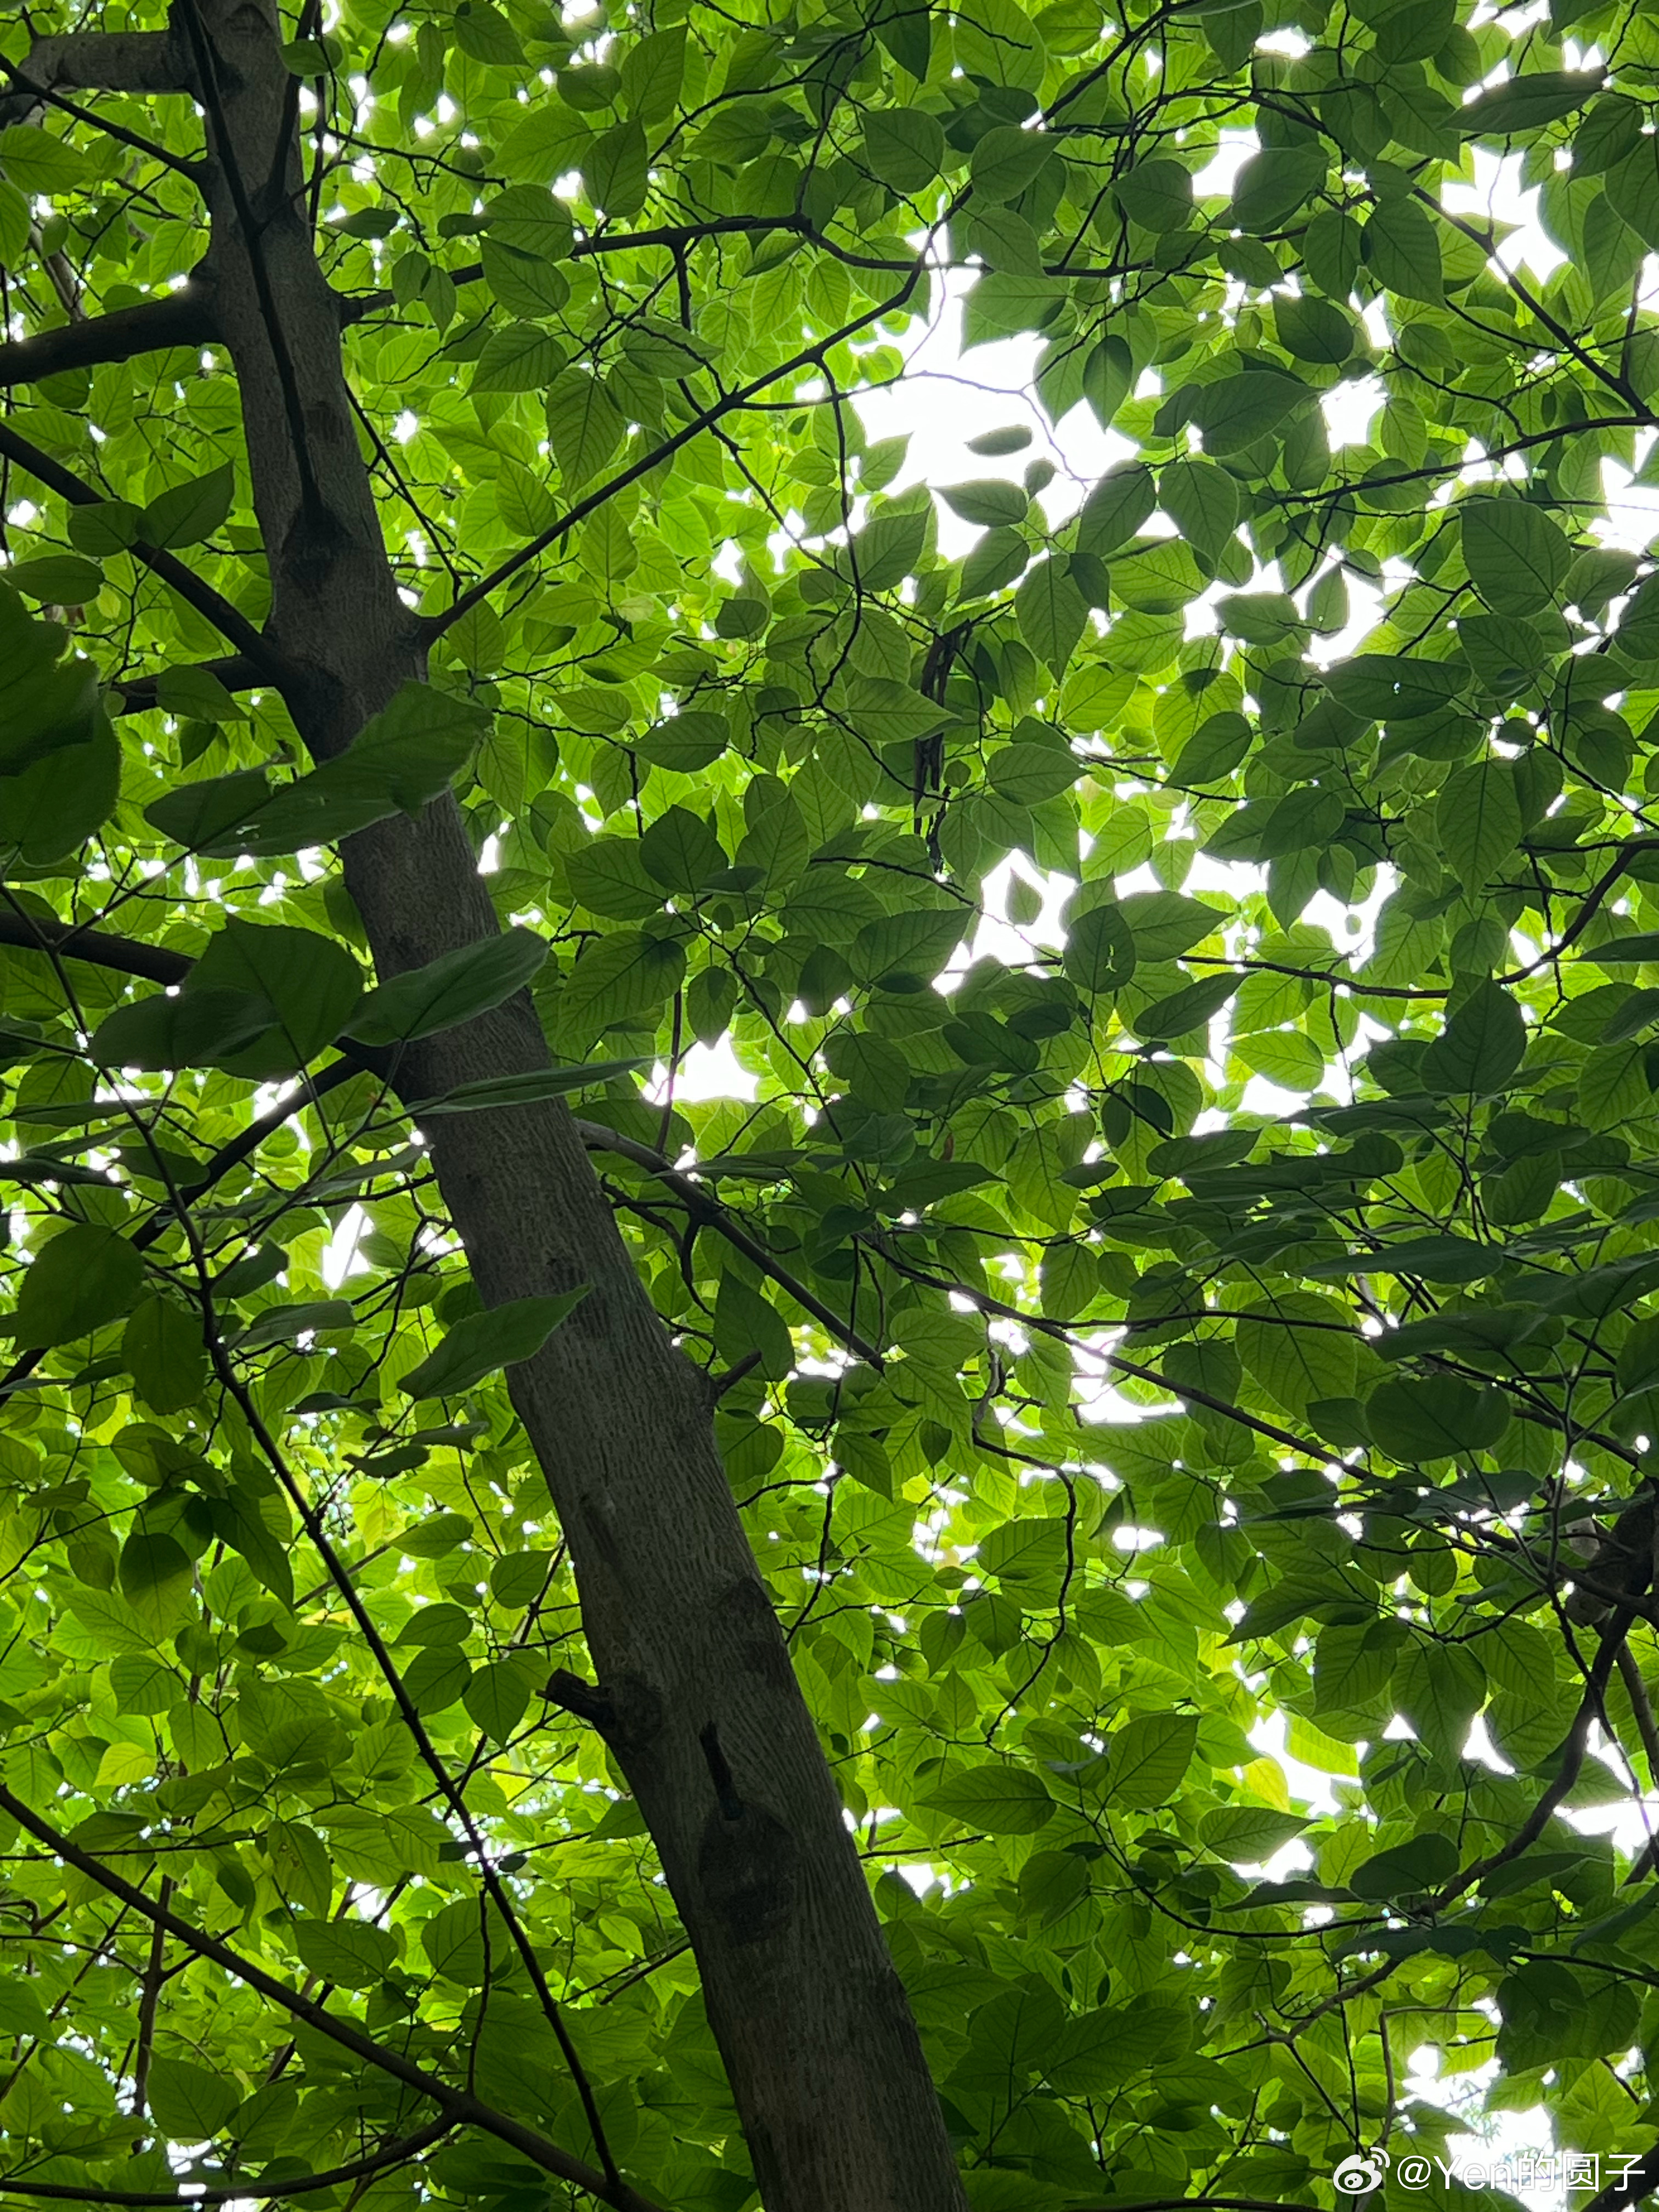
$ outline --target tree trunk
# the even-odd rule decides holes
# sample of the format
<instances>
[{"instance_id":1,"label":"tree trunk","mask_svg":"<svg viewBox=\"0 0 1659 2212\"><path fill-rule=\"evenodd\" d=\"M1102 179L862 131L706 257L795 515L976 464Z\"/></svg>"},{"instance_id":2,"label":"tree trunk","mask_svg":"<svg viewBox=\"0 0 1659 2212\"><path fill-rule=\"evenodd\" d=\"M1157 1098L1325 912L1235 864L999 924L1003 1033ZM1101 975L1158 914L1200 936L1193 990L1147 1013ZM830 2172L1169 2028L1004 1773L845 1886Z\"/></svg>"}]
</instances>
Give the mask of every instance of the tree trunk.
<instances>
[{"instance_id":1,"label":"tree trunk","mask_svg":"<svg viewBox=\"0 0 1659 2212\"><path fill-rule=\"evenodd\" d=\"M559 1102L440 1118L431 1142L440 1185L485 1304L587 1285L587 1296L538 1356L512 1370L513 1395L572 1549L599 1694L570 1700L600 1728L641 1808L691 1942L768 2212L957 2212L965 2202L908 2003L885 1948L855 1847L717 1455L707 1381L670 1340L635 1269L568 1110ZM420 666L419 632L394 587L346 387L337 305L315 260L304 216L292 97L270 0L182 0L184 43L209 128L210 268L218 324L239 376L254 498L271 568L270 637L298 676L284 690L302 738L319 758L337 751ZM498 929L455 802L446 795L416 821L391 819L348 841L344 867L383 979ZM523 995L494 1013L413 1048L404 1066L417 1097L548 1064L535 1010Z\"/></svg>"}]
</instances>

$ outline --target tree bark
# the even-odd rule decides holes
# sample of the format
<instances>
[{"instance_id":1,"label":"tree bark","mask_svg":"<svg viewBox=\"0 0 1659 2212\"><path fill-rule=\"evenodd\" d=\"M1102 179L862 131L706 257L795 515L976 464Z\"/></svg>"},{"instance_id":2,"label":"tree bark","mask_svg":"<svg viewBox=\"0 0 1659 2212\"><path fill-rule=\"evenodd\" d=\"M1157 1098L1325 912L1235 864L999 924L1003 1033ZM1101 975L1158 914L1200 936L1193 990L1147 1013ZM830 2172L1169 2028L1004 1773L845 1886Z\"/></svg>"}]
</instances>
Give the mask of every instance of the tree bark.
<instances>
[{"instance_id":1,"label":"tree bark","mask_svg":"<svg viewBox=\"0 0 1659 2212\"><path fill-rule=\"evenodd\" d=\"M432 1140L435 1171L485 1305L586 1285L587 1296L537 1358L511 1370L512 1391L576 1562L583 1625L602 1694L585 1701L640 1803L691 1942L768 2212L962 2212L961 2185L908 2003L884 1944L862 1867L719 1459L708 1381L672 1343L631 1261L568 1109L556 1103L441 1118ZM348 398L337 303L315 259L306 222L289 76L270 0L182 0L175 22L206 118L216 320L240 380L254 502L268 551L273 593L269 629L297 727L317 758L335 754L421 665L420 631L396 590ZM383 978L498 930L456 803L447 796L415 820L382 822L347 841L343 862ZM404 1070L420 1096L548 1064L534 1007L523 995L492 1014L412 1048Z\"/></svg>"}]
</instances>

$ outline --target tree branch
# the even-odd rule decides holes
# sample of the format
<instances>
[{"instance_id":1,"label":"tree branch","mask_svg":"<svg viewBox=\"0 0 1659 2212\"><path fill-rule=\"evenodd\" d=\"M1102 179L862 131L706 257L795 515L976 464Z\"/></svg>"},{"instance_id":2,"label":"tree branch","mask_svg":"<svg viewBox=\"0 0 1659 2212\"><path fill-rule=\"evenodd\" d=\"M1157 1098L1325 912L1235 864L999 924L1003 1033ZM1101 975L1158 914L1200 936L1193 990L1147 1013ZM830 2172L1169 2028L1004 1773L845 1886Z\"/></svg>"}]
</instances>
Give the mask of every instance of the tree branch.
<instances>
[{"instance_id":1,"label":"tree branch","mask_svg":"<svg viewBox=\"0 0 1659 2212\"><path fill-rule=\"evenodd\" d=\"M330 1541L322 1516L313 1508L230 1359L217 1330L210 1332L210 1356L222 1383L240 1407L271 1469L282 1485L376 1663L419 1754L466 1838L483 1889L500 1914L559 2045L575 2087L610 2189L626 2191L590 2081L512 1899L493 1863L464 1794L440 1756L358 1588Z\"/></svg>"},{"instance_id":2,"label":"tree branch","mask_svg":"<svg viewBox=\"0 0 1659 2212\"><path fill-rule=\"evenodd\" d=\"M409 2161L454 2131L455 2121L441 2118L408 2136L386 2142L378 2150L331 2169L291 2179L238 2180L234 2183L190 2184L190 2195L105 2189L91 2184L65 2185L30 2180L26 2177L0 2178L0 2196L18 2195L79 2204L137 2208L176 2208L176 2212L189 2212L189 2207L222 2205L247 2199L273 2199L303 2195L370 2177Z\"/></svg>"},{"instance_id":3,"label":"tree branch","mask_svg":"<svg viewBox=\"0 0 1659 2212\"><path fill-rule=\"evenodd\" d=\"M132 2106L132 2116L142 2118L146 2112L156 2012L164 1976L166 1931L158 1924L152 1925L150 1950L143 1981L138 2014ZM174 1889L172 1877L163 1877L159 1887L159 1900L164 1906L169 1904Z\"/></svg>"},{"instance_id":4,"label":"tree branch","mask_svg":"<svg viewBox=\"0 0 1659 2212\"><path fill-rule=\"evenodd\" d=\"M272 679L245 655L237 654L193 665L234 692L270 685ZM156 707L159 673L118 680L110 687L110 711L117 714L145 711Z\"/></svg>"},{"instance_id":5,"label":"tree branch","mask_svg":"<svg viewBox=\"0 0 1659 2212\"><path fill-rule=\"evenodd\" d=\"M1608 2185L1587 2203L1583 2212L1625 2212L1625 2208L1634 2206L1659 2187L1659 2145L1656 2145L1641 2157L1621 2179Z\"/></svg>"},{"instance_id":6,"label":"tree branch","mask_svg":"<svg viewBox=\"0 0 1659 2212\"><path fill-rule=\"evenodd\" d=\"M58 88L125 93L137 95L177 93L191 90L190 74L180 43L172 30L156 32L103 32L61 34L36 40L22 65L2 64L19 98L38 106L44 96ZM0 123L15 120L0 100Z\"/></svg>"},{"instance_id":7,"label":"tree branch","mask_svg":"<svg viewBox=\"0 0 1659 2212\"><path fill-rule=\"evenodd\" d=\"M1650 1786L1659 1790L1659 1729L1637 1658L1626 1642L1620 1645L1616 1658L1620 1677L1628 1695L1649 1768Z\"/></svg>"},{"instance_id":8,"label":"tree branch","mask_svg":"<svg viewBox=\"0 0 1659 2212\"><path fill-rule=\"evenodd\" d=\"M185 284L170 295L72 325L35 332L29 337L0 345L0 388L14 387L73 368L102 367L179 345L210 345L221 338L211 283L204 263ZM359 295L337 295L342 325L346 327L392 302L390 292Z\"/></svg>"},{"instance_id":9,"label":"tree branch","mask_svg":"<svg viewBox=\"0 0 1659 2212\"><path fill-rule=\"evenodd\" d=\"M279 684L287 673L286 665L258 628L230 602L169 552L139 540L130 549L133 555L210 623L246 656L265 669L271 682ZM0 422L0 455L11 460L72 506L102 504L102 497L41 449L18 434L9 424Z\"/></svg>"},{"instance_id":10,"label":"tree branch","mask_svg":"<svg viewBox=\"0 0 1659 2212\"><path fill-rule=\"evenodd\" d=\"M613 1153L648 1171L676 1195L698 1221L711 1228L746 1255L831 1334L838 1343L879 1371L884 1367L881 1352L787 1270L702 1184L641 1143L597 1123L578 1119L576 1127L588 1150Z\"/></svg>"},{"instance_id":11,"label":"tree branch","mask_svg":"<svg viewBox=\"0 0 1659 2212\"><path fill-rule=\"evenodd\" d=\"M161 947L122 938L86 925L48 921L32 914L0 912L0 945L74 958L167 986L180 984L194 963L188 956Z\"/></svg>"},{"instance_id":12,"label":"tree branch","mask_svg":"<svg viewBox=\"0 0 1659 2212\"><path fill-rule=\"evenodd\" d=\"M713 1229L748 1257L848 1350L880 1371L884 1364L880 1351L789 1271L699 1182L647 1146L600 1124L578 1119L576 1128L586 1149L623 1158L660 1180L701 1223ZM82 960L172 988L182 984L195 963L189 955L116 936L85 925L47 921L31 915L0 914L0 943ZM312 1081L312 1092L333 1089L362 1068L386 1076L386 1055L341 1041L345 1057ZM273 1108L263 1121L231 1143L213 1164L217 1172L252 1152L265 1133L307 1101L300 1097Z\"/></svg>"},{"instance_id":13,"label":"tree branch","mask_svg":"<svg viewBox=\"0 0 1659 2212\"><path fill-rule=\"evenodd\" d=\"M22 1799L0 1783L0 1808L65 1864L157 1926L170 1937L334 2044L435 2105L450 2126L471 2124L514 2149L542 2170L622 2212L656 2212L649 2202L625 2183L612 2186L603 2174L522 2124L486 2105L471 2092L459 2091L395 2050L380 2045L349 2021L341 2020L252 1960L162 1905L58 1830Z\"/></svg>"},{"instance_id":14,"label":"tree branch","mask_svg":"<svg viewBox=\"0 0 1659 2212\"><path fill-rule=\"evenodd\" d=\"M49 329L0 346L0 389L33 382L68 370L121 362L147 352L210 343L216 334L210 286L195 276L169 295L83 321Z\"/></svg>"},{"instance_id":15,"label":"tree branch","mask_svg":"<svg viewBox=\"0 0 1659 2212\"><path fill-rule=\"evenodd\" d=\"M1582 1768L1592 1723L1600 1717L1602 1697L1632 1620L1629 1611L1620 1611L1608 1622L1589 1672L1583 1698L1567 1736L1555 1778L1512 1838L1497 1851L1454 1877L1433 1899L1434 1910L1441 1911L1478 1884L1486 1875L1522 1856L1541 1834L1549 1820L1571 1791Z\"/></svg>"},{"instance_id":16,"label":"tree branch","mask_svg":"<svg viewBox=\"0 0 1659 2212\"><path fill-rule=\"evenodd\" d=\"M685 445L786 376L822 365L827 353L904 305L926 270L920 257L909 276L890 297L721 398L591 495L575 503L564 515L530 540L441 612L420 618L419 631L422 647L429 647L459 620L520 569L627 486L646 477Z\"/></svg>"},{"instance_id":17,"label":"tree branch","mask_svg":"<svg viewBox=\"0 0 1659 2212\"><path fill-rule=\"evenodd\" d=\"M37 41L28 63L21 69L0 58L0 70L15 88L10 96L0 97L0 126L30 119L44 106L61 112L191 180L197 173L191 163L120 125L87 110L54 88L66 82L78 88L137 93L183 92L191 88L179 80L183 67L170 33L72 34Z\"/></svg>"}]
</instances>

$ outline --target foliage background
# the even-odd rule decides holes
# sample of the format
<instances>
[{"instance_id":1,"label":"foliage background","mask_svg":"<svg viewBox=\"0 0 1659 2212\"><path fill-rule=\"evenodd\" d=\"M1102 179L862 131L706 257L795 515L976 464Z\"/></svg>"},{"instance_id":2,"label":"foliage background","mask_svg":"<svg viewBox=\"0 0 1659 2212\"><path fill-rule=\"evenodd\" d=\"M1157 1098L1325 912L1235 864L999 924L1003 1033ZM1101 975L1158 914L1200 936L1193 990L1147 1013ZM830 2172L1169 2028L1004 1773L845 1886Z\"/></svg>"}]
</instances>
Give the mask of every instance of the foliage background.
<instances>
[{"instance_id":1,"label":"foliage background","mask_svg":"<svg viewBox=\"0 0 1659 2212\"><path fill-rule=\"evenodd\" d=\"M431 2105L285 2002L283 1989L680 2212L740 2212L751 2185L691 1966L638 1817L596 1736L539 1693L581 1658L570 1565L497 1370L516 1340L483 1323L392 1075L398 1043L531 984L586 1135L665 1321L721 1378L720 1436L919 2018L977 2208L1329 2199L1330 2168L1358 2143L1442 2150L1449 2123L1405 2078L1425 2044L1492 2109L1547 2107L1559 2141L1645 2154L1658 1891L1563 1812L1659 1784L1651 1561L1659 852L1648 815L1659 690L1659 581L1602 539L1606 464L1646 458L1659 354L1644 274L1659 238L1653 16L1640 6L1178 4L640 6L569 20L532 4L349 5L286 25L312 194L392 554L434 665L327 781L211 617L260 623L268 590L229 364L191 327L202 241L190 102L27 94L28 35L82 24L51 9L7 33L20 117L0 134L6 538L0 704L12 1364L0 1404L0 1768L9 1822L0 1892L0 2119L9 2193L166 2203L179 2171L249 2184L368 2162L307 2203L542 2205L565 2188L488 2127L413 2142ZM983 479L898 494L902 444L867 436L860 398L895 379L948 269L969 272L963 345L1035 331L1047 422L1083 407L1133 447L1078 511L988 407ZM509 935L488 957L375 990L331 842L454 778ZM1504 270L1492 225L1442 206L1477 148L1512 151L1567 262L1545 283ZM1063 949L967 963L986 880L1014 850L1073 880ZM1310 1821L1254 1739L1271 1716L1341 1808ZM755 1102L678 1097L684 1055L729 1038ZM89 320L172 304L177 343L108 360ZM1383 396L1364 445L1329 450L1322 399L1370 375ZM1362 653L1319 672L1354 578L1386 599ZM1193 198L1224 128L1259 137L1230 197ZM1366 951L1305 917L1382 893ZM935 499L982 532L963 559L939 555ZM362 1224L344 1280L324 1260L347 1214ZM1094 1419L1107 1377L1133 1425Z\"/></svg>"}]
</instances>

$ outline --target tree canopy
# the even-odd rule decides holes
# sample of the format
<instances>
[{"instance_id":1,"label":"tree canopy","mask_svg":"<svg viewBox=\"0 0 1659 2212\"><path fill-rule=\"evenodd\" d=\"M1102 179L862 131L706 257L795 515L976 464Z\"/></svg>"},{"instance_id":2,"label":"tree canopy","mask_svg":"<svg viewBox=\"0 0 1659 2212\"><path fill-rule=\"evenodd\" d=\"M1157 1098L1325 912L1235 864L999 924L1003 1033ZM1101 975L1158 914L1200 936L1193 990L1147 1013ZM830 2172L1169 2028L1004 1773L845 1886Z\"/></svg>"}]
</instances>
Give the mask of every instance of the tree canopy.
<instances>
[{"instance_id":1,"label":"tree canopy","mask_svg":"<svg viewBox=\"0 0 1659 2212\"><path fill-rule=\"evenodd\" d=\"M361 0L246 17L273 55L270 179L238 165L225 0L39 7L7 27L0 127L0 852L6 1111L0 1539L0 2190L19 2203L750 2207L755 2148L616 1714L583 1647L584 1572L508 1377L592 1321L582 1273L504 1299L433 1164L461 1125L507 1131L562 1098L664 1328L706 1372L723 1464L875 1897L974 2212L1333 2203L1332 2170L1356 2150L1441 2155L1470 2113L1533 2111L1604 2163L1603 2212L1658 2177L1659 1881L1626 1851L1659 1788L1659 573L1613 497L1659 429L1659 21L1646 6L1480 0L704 1ZM316 707L283 583L329 615L332 488L363 470L421 668L387 696ZM349 857L457 803L500 929L394 961L360 908ZM964 300L956 393L982 475L929 485L872 426L948 293ZM262 252L276 191L331 287L357 447L328 444L303 399L314 336ZM528 995L553 1064L421 1085L423 1052ZM711 1722L703 1741L748 1941L770 1924L772 1863ZM1498 162L1565 259L1540 277L1456 191ZM231 337L234 232L276 368L257 402ZM1036 348L1030 406L973 391L977 348L1021 335ZM1066 421L1111 431L1121 458L1094 483L1068 481ZM685 1095L695 1046L728 1050L753 1098ZM618 1340L617 1418L647 1392ZM1273 1744L1328 1782L1295 1796Z\"/></svg>"}]
</instances>

